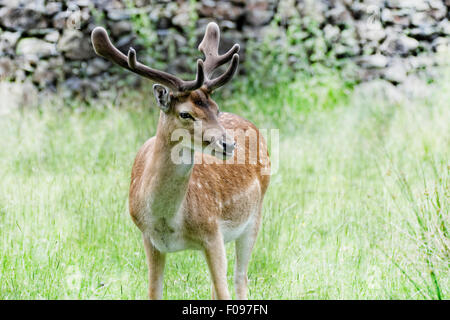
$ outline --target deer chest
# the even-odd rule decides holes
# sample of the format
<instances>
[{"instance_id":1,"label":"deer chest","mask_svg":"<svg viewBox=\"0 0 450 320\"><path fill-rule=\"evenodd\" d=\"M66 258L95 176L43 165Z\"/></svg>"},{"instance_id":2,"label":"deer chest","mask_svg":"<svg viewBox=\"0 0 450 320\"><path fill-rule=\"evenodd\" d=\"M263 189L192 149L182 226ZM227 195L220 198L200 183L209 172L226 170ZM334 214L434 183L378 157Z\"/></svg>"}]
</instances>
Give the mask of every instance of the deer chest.
<instances>
[{"instance_id":1,"label":"deer chest","mask_svg":"<svg viewBox=\"0 0 450 320\"><path fill-rule=\"evenodd\" d=\"M184 238L182 232L181 227L179 223L177 223L176 218L169 219L165 217L153 217L155 218L150 218L145 229L145 236L149 238L149 239L156 249L162 252L171 252L183 250L187 248L187 243Z\"/></svg>"}]
</instances>

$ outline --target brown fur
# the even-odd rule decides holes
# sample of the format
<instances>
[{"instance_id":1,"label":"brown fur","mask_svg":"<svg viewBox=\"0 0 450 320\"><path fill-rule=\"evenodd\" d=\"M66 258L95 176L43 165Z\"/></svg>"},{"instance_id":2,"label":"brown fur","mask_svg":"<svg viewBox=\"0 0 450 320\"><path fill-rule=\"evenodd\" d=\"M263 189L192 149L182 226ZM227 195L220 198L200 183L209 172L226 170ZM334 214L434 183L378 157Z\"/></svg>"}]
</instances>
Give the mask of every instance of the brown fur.
<instances>
[{"instance_id":1,"label":"brown fur","mask_svg":"<svg viewBox=\"0 0 450 320\"><path fill-rule=\"evenodd\" d=\"M198 60L196 80L184 81L175 76L138 63L135 50L130 48L126 56L112 44L105 29L97 26L92 33L92 42L96 53L124 68L157 82L153 87L154 93L161 110L156 136L148 140L138 152L132 170L129 197L129 209L132 219L142 232L149 268L149 296L153 299L161 299L165 258L166 252L188 249L203 249L211 275L214 296L220 299L229 299L226 277L226 260L224 242L236 240L235 286L238 299L245 299L247 292L247 266L260 224L263 198L269 183L269 177L270 165L265 140L258 141L259 133L254 125L242 118L228 113L220 113L217 105L210 97L211 92L229 82L237 70L239 59L239 44L235 45L223 55L219 55L220 30L216 23L211 22L207 25L205 35L198 48L205 55L205 61ZM172 161L172 149L187 156L194 155L194 149L202 151L195 153L195 160L205 160L200 164L196 161L178 164ZM245 160L242 164L218 164L215 157L230 157L236 148L234 159ZM179 144L172 140L174 132L190 132L190 140ZM227 71L212 79L214 70L230 61ZM225 129L241 129L234 135L234 142L227 133ZM201 131L196 124L202 123ZM247 157L240 158L244 151ZM256 150L250 147L255 144Z\"/></svg>"},{"instance_id":2,"label":"brown fur","mask_svg":"<svg viewBox=\"0 0 450 320\"><path fill-rule=\"evenodd\" d=\"M244 144L238 142L244 140L238 136L233 137L238 144L234 157L235 161L244 148L246 152L245 164L224 164L211 155L196 152L194 157L203 159L202 164L194 164L189 168L174 164L170 159L170 151L174 144L170 139L170 135L176 128L189 126L180 123L176 116L181 105L188 106L192 114L203 122L205 127L216 127L220 129L241 129L241 134L254 129L259 139L259 131L251 122L236 115L228 113L218 113L218 107L209 97L208 91L199 89L186 96L178 98L168 114L161 112L156 136L151 138L142 146L137 155L132 169L129 199L129 211L133 220L143 233L150 268L162 269L159 262L164 260L164 252L175 251L179 248L170 248L171 243L180 241L182 249L200 249L204 251L212 275L213 285L218 298L230 298L223 275L226 270L226 261L223 242L231 237L228 241L243 239L249 233L247 249L251 251L260 224L262 201L268 186L270 177L262 174L262 169L270 166L265 139L258 140L257 164L249 164L249 139L245 138ZM162 281L162 275L156 275L150 271L150 286L149 293L151 298L160 298L159 281ZM246 267L249 257L245 254L245 259L237 289L238 297L246 298ZM226 230L241 227L246 226L236 239L228 235Z\"/></svg>"}]
</instances>

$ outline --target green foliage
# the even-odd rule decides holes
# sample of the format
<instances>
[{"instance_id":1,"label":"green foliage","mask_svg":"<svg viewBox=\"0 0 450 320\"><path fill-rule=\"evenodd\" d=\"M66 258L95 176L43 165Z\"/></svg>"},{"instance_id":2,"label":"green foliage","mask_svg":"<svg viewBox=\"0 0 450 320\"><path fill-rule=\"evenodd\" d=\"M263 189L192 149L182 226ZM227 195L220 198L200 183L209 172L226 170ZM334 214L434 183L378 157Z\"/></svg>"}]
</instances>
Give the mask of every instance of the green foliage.
<instances>
[{"instance_id":1,"label":"green foliage","mask_svg":"<svg viewBox=\"0 0 450 320\"><path fill-rule=\"evenodd\" d=\"M92 3L89 4L90 11L92 15L93 23L96 25L100 25L104 24L105 20L105 13L101 10L96 10L94 4Z\"/></svg>"},{"instance_id":2,"label":"green foliage","mask_svg":"<svg viewBox=\"0 0 450 320\"><path fill-rule=\"evenodd\" d=\"M309 17L300 17L298 12L294 11L288 21L284 21L278 13L274 17L269 26L263 28L261 38L250 40L247 46L245 67L247 79L246 78L247 87L253 87L257 90L288 84L298 79L302 81L307 77L314 77L326 75L331 70L340 70L347 80L353 82L352 63L344 57L338 58L332 44L327 42L320 23Z\"/></svg>"},{"instance_id":3,"label":"green foliage","mask_svg":"<svg viewBox=\"0 0 450 320\"><path fill-rule=\"evenodd\" d=\"M179 49L180 51L188 56L192 56L193 57L198 56L197 43L197 38L196 33L197 27L196 27L198 19L197 6L197 0L189 0L189 17L188 21L189 21L188 25L184 26L183 30L187 38L187 46Z\"/></svg>"},{"instance_id":4,"label":"green foliage","mask_svg":"<svg viewBox=\"0 0 450 320\"><path fill-rule=\"evenodd\" d=\"M305 82L309 79L316 78L324 78L327 83L330 74L335 75L337 70L346 80L346 86L354 82L352 66L348 59L343 58L337 59L337 55L333 47L326 40L320 23L308 17L301 17L296 10L287 21L279 13L275 14L269 26L262 28L260 37L248 41L246 47L246 61L240 67L245 69L245 74L234 80L231 88L235 90L241 88L240 92L248 92L252 93L272 88L271 93L284 85L289 85L296 81ZM197 48L197 27L198 15L197 11L198 3L194 0L190 0L188 5L189 23L182 27L170 26L165 36L158 36L156 30L157 18L163 7L155 5L150 12L136 7L132 1L127 2L128 7L133 9L131 20L135 31L138 37L138 42L142 47L139 53L140 59L160 69L167 69L168 63L175 61L178 53L191 57L184 62L188 68L187 74L179 75L183 77L190 77L195 70L196 59L199 55ZM176 48L175 35L181 31L187 40L186 44ZM225 90L225 96L230 93Z\"/></svg>"},{"instance_id":5,"label":"green foliage","mask_svg":"<svg viewBox=\"0 0 450 320\"><path fill-rule=\"evenodd\" d=\"M198 52L196 46L197 39L196 34L196 24L198 19L197 8L197 0L190 0L188 4L188 16L189 14L188 24L181 28L182 33L187 41L186 45L179 47L176 46L176 35L179 31L173 25L168 28L166 36L158 36L157 31L157 24L159 13L163 8L162 6L156 6L152 7L152 12L136 7L133 1L127 1L127 7L132 9L131 21L133 25L133 29L138 37L138 43L143 47L140 55L147 57L143 60L150 64L154 67L161 70L167 69L168 63L173 62L177 57L178 53L185 54L189 57L194 57L198 56ZM195 70L196 60L193 58L187 61L183 61L188 65L186 67L193 72ZM189 77L193 74L189 72ZM177 4L171 4L173 7ZM186 75L179 75L182 77Z\"/></svg>"},{"instance_id":6,"label":"green foliage","mask_svg":"<svg viewBox=\"0 0 450 320\"><path fill-rule=\"evenodd\" d=\"M429 87L428 98L409 100L393 104L383 99L354 94L336 75L331 74L326 78L308 78L267 90L274 98L263 92L233 95L220 102L221 109L243 115L261 128L280 128L279 170L272 176L263 211L263 224L253 253L249 271L249 298L257 299L450 299L449 233L450 206L450 133L448 126L450 119L448 77ZM108 102L86 105L74 102L72 111L53 100L36 111L5 115L0 120L0 272L0 299L61 298L90 299L144 299L147 295L147 270L140 232L133 224L127 212L127 198L131 166L138 148L155 132L159 112L155 106L148 111L149 92L139 93L128 91L118 101L119 105ZM195 250L169 254L165 276L164 299L206 299L210 297L209 275L202 255ZM233 288L232 274L234 265L233 244L227 246L229 285ZM274 167L277 152L270 149Z\"/></svg>"},{"instance_id":7,"label":"green foliage","mask_svg":"<svg viewBox=\"0 0 450 320\"><path fill-rule=\"evenodd\" d=\"M164 68L166 59L162 51L156 49L158 42L158 38L156 30L156 22L149 18L149 13L141 8L135 7L134 2L130 0L125 2L129 9L134 9L131 17L131 21L133 25L133 29L137 36L137 40L138 44L142 46L143 50L140 52L139 58L140 60L150 64L156 68Z\"/></svg>"},{"instance_id":8,"label":"green foliage","mask_svg":"<svg viewBox=\"0 0 450 320\"><path fill-rule=\"evenodd\" d=\"M217 100L220 106L226 106L227 110L239 114L251 117L259 122L269 126L284 127L294 130L298 122L302 120L308 114L314 111L320 111L344 106L348 105L354 83L345 80L338 72L325 68L321 68L317 76L313 77L308 75L297 76L297 79L287 82L276 82L266 88L259 88L259 85L246 78L238 78L234 83L234 94L218 96ZM319 66L315 67L319 70Z\"/></svg>"}]
</instances>

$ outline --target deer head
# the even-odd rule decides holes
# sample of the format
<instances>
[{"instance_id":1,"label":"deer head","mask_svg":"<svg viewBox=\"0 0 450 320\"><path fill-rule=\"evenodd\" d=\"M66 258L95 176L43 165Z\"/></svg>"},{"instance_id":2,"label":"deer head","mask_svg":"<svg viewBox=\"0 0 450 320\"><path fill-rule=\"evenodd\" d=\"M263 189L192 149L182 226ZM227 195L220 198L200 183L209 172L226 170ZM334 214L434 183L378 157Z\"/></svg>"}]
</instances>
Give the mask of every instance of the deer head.
<instances>
[{"instance_id":1,"label":"deer head","mask_svg":"<svg viewBox=\"0 0 450 320\"><path fill-rule=\"evenodd\" d=\"M204 60L198 60L195 80L186 81L166 72L154 69L142 64L137 61L135 49L130 48L127 56L118 50L111 42L105 29L97 26L92 32L91 39L96 53L122 67L156 82L153 86L153 90L157 104L161 110L161 119L160 124L169 135L177 129L185 129L189 131L191 139L190 148L205 151L220 158L232 156L235 146L234 139L226 135L225 130L218 120L219 108L210 96L214 90L226 84L234 75L239 62L239 45L235 44L229 51L222 55L218 54L220 35L219 26L215 23L209 23L206 29L205 35L198 48L205 56ZM216 68L232 60L225 73L213 78L213 74Z\"/></svg>"}]
</instances>

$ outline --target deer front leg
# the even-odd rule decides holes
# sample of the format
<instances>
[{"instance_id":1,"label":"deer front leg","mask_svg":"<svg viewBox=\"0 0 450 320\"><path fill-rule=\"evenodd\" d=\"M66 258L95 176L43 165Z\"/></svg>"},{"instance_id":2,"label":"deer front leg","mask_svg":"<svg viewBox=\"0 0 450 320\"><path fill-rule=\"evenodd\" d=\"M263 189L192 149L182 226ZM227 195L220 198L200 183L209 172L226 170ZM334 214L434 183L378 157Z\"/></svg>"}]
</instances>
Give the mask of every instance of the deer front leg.
<instances>
[{"instance_id":1,"label":"deer front leg","mask_svg":"<svg viewBox=\"0 0 450 320\"><path fill-rule=\"evenodd\" d=\"M256 237L252 234L245 234L236 240L235 250L236 252L236 256L235 271L234 280L235 288L237 299L242 300L247 300L247 288L248 282L247 271L252 249Z\"/></svg>"},{"instance_id":2,"label":"deer front leg","mask_svg":"<svg viewBox=\"0 0 450 320\"><path fill-rule=\"evenodd\" d=\"M225 247L222 236L218 231L216 235L215 235L205 243L204 251L206 260L208 265L211 276L213 291L213 298L221 300L225 300L230 299L230 295L228 290L227 281L227 262L226 258Z\"/></svg>"},{"instance_id":3,"label":"deer front leg","mask_svg":"<svg viewBox=\"0 0 450 320\"><path fill-rule=\"evenodd\" d=\"M211 294L212 298L210 299L215 300L216 300L216 295L214 285L214 283L211 283Z\"/></svg>"},{"instance_id":4,"label":"deer front leg","mask_svg":"<svg viewBox=\"0 0 450 320\"><path fill-rule=\"evenodd\" d=\"M255 243L260 223L261 209L255 222L250 224L245 232L236 240L235 245L236 258L235 269L234 282L237 299L242 300L247 300L248 282L247 271L253 247Z\"/></svg>"},{"instance_id":5,"label":"deer front leg","mask_svg":"<svg viewBox=\"0 0 450 320\"><path fill-rule=\"evenodd\" d=\"M165 254L157 250L151 243L149 239L144 236L144 245L148 263L149 273L149 298L152 300L158 300L162 299L163 280L163 276L165 263Z\"/></svg>"}]
</instances>

